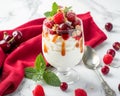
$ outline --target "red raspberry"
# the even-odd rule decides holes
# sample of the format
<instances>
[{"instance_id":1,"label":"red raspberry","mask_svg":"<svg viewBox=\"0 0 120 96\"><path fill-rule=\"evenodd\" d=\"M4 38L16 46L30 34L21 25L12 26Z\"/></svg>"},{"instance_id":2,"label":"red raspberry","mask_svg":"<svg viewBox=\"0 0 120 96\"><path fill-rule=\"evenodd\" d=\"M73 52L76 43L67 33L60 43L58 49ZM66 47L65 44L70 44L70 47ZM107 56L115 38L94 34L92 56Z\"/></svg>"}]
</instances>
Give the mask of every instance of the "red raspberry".
<instances>
[{"instance_id":1,"label":"red raspberry","mask_svg":"<svg viewBox=\"0 0 120 96\"><path fill-rule=\"evenodd\" d=\"M64 23L65 19L64 20L64 16L62 12L57 12L59 13L55 14L53 19L56 24L59 24Z\"/></svg>"},{"instance_id":2,"label":"red raspberry","mask_svg":"<svg viewBox=\"0 0 120 96\"><path fill-rule=\"evenodd\" d=\"M37 85L33 91L31 92L33 92L33 96L45 96L44 90L42 86L41 85Z\"/></svg>"},{"instance_id":3,"label":"red raspberry","mask_svg":"<svg viewBox=\"0 0 120 96\"><path fill-rule=\"evenodd\" d=\"M103 66L101 69L101 71L103 75L107 75L108 74L110 70L108 66Z\"/></svg>"},{"instance_id":4,"label":"red raspberry","mask_svg":"<svg viewBox=\"0 0 120 96\"><path fill-rule=\"evenodd\" d=\"M106 54L105 56L104 54L103 61L106 65L110 65L113 59L113 56L109 54Z\"/></svg>"},{"instance_id":5,"label":"red raspberry","mask_svg":"<svg viewBox=\"0 0 120 96\"><path fill-rule=\"evenodd\" d=\"M60 87L62 91L63 91L67 90L68 86L69 85L65 82L61 82Z\"/></svg>"},{"instance_id":6,"label":"red raspberry","mask_svg":"<svg viewBox=\"0 0 120 96\"><path fill-rule=\"evenodd\" d=\"M87 96L87 94L85 90L80 88L76 89L75 90L75 96Z\"/></svg>"}]
</instances>

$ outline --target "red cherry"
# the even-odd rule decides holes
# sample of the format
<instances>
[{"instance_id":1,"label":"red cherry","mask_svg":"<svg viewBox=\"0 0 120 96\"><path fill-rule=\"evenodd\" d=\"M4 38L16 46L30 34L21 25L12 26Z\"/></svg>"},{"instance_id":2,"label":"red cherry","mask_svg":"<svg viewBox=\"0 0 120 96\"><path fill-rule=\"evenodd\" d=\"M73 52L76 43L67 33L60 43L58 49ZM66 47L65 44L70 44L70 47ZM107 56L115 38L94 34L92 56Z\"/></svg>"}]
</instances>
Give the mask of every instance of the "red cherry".
<instances>
[{"instance_id":1,"label":"red cherry","mask_svg":"<svg viewBox=\"0 0 120 96\"><path fill-rule=\"evenodd\" d=\"M32 90L33 96L45 96L44 90L42 86L41 85L37 85L33 91Z\"/></svg>"},{"instance_id":2,"label":"red cherry","mask_svg":"<svg viewBox=\"0 0 120 96\"><path fill-rule=\"evenodd\" d=\"M67 40L69 38L69 34L67 32L66 34L62 34L62 38L65 40Z\"/></svg>"},{"instance_id":3,"label":"red cherry","mask_svg":"<svg viewBox=\"0 0 120 96\"><path fill-rule=\"evenodd\" d=\"M118 86L118 90L120 91L120 83Z\"/></svg>"},{"instance_id":4,"label":"red cherry","mask_svg":"<svg viewBox=\"0 0 120 96\"><path fill-rule=\"evenodd\" d=\"M76 24L77 25L81 25L81 23L79 19L77 17L76 19L72 24L75 29Z\"/></svg>"},{"instance_id":5,"label":"red cherry","mask_svg":"<svg viewBox=\"0 0 120 96\"><path fill-rule=\"evenodd\" d=\"M105 29L110 32L111 31L113 27L112 23L109 22L105 24Z\"/></svg>"},{"instance_id":6,"label":"red cherry","mask_svg":"<svg viewBox=\"0 0 120 96\"><path fill-rule=\"evenodd\" d=\"M113 47L117 52L120 48L120 42L114 42L113 45Z\"/></svg>"},{"instance_id":7,"label":"red cherry","mask_svg":"<svg viewBox=\"0 0 120 96\"><path fill-rule=\"evenodd\" d=\"M71 26L70 25L69 23L62 23L61 25L60 23L58 30L69 30Z\"/></svg>"},{"instance_id":8,"label":"red cherry","mask_svg":"<svg viewBox=\"0 0 120 96\"><path fill-rule=\"evenodd\" d=\"M108 74L110 70L108 66L103 66L101 69L101 71L103 75L107 75Z\"/></svg>"},{"instance_id":9,"label":"red cherry","mask_svg":"<svg viewBox=\"0 0 120 96\"><path fill-rule=\"evenodd\" d=\"M76 14L74 12L70 11L68 11L66 15L67 19L72 22L74 22L76 18Z\"/></svg>"},{"instance_id":10,"label":"red cherry","mask_svg":"<svg viewBox=\"0 0 120 96\"><path fill-rule=\"evenodd\" d=\"M111 49L108 49L107 52L107 54L110 54L114 57L116 53L115 54L115 50Z\"/></svg>"},{"instance_id":11,"label":"red cherry","mask_svg":"<svg viewBox=\"0 0 120 96\"><path fill-rule=\"evenodd\" d=\"M58 12L58 13L54 15L53 19L56 24L59 24L64 23L65 19L64 20L64 16L62 12Z\"/></svg>"},{"instance_id":12,"label":"red cherry","mask_svg":"<svg viewBox=\"0 0 120 96\"><path fill-rule=\"evenodd\" d=\"M60 87L62 91L66 91L68 87L68 84L65 82L61 82Z\"/></svg>"},{"instance_id":13,"label":"red cherry","mask_svg":"<svg viewBox=\"0 0 120 96\"><path fill-rule=\"evenodd\" d=\"M87 93L84 89L78 88L76 89L75 90L75 96L87 96Z\"/></svg>"},{"instance_id":14,"label":"red cherry","mask_svg":"<svg viewBox=\"0 0 120 96\"><path fill-rule=\"evenodd\" d=\"M5 51L3 52L8 52L11 48L11 44L5 41L6 40L1 40L0 43L0 47Z\"/></svg>"},{"instance_id":15,"label":"red cherry","mask_svg":"<svg viewBox=\"0 0 120 96\"><path fill-rule=\"evenodd\" d=\"M52 21L46 21L45 24L48 28L52 28L54 24L54 21L50 20Z\"/></svg>"},{"instance_id":16,"label":"red cherry","mask_svg":"<svg viewBox=\"0 0 120 96\"><path fill-rule=\"evenodd\" d=\"M104 55L103 60L104 63L108 65L111 64L112 60L113 60L113 56L109 54L105 54L107 55Z\"/></svg>"},{"instance_id":17,"label":"red cherry","mask_svg":"<svg viewBox=\"0 0 120 96\"><path fill-rule=\"evenodd\" d=\"M15 41L18 43L20 43L22 39L22 33L19 31L15 31L12 33L12 37L13 36Z\"/></svg>"}]
</instances>

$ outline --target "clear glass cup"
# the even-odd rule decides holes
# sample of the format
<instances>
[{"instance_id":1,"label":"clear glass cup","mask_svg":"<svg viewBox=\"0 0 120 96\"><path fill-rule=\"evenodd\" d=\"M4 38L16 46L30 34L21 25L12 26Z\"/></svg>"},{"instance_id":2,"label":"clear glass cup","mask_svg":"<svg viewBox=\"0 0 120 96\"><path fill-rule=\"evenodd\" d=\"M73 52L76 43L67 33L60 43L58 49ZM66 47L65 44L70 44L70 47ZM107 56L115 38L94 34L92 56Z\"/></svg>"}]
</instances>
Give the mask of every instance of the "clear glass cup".
<instances>
[{"instance_id":1,"label":"clear glass cup","mask_svg":"<svg viewBox=\"0 0 120 96\"><path fill-rule=\"evenodd\" d=\"M79 80L79 76L77 72L72 68L79 63L81 61L84 49L84 43L83 26L82 22L80 19L81 24L76 26L75 29L61 30L54 30L49 28L45 25L46 19L43 23L42 41L42 46L43 54L46 59L52 66L56 68L57 69L53 71L59 78L62 82L67 82L69 84L73 83L78 80Z\"/></svg>"}]
</instances>

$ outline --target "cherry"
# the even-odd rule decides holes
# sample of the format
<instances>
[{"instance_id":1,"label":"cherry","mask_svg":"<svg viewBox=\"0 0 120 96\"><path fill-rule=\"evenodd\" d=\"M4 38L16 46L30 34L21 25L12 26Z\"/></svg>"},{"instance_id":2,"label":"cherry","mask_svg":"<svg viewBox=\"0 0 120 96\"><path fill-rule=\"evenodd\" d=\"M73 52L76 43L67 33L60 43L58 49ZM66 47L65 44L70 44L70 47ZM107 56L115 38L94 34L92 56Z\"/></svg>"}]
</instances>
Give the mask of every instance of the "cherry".
<instances>
[{"instance_id":1,"label":"cherry","mask_svg":"<svg viewBox=\"0 0 120 96\"><path fill-rule=\"evenodd\" d=\"M15 41L18 43L20 43L22 39L22 33L19 31L15 31L12 33L12 37L13 36Z\"/></svg>"},{"instance_id":2,"label":"cherry","mask_svg":"<svg viewBox=\"0 0 120 96\"><path fill-rule=\"evenodd\" d=\"M66 34L62 34L62 38L65 40L67 40L69 38L69 34L67 32Z\"/></svg>"},{"instance_id":3,"label":"cherry","mask_svg":"<svg viewBox=\"0 0 120 96\"><path fill-rule=\"evenodd\" d=\"M62 91L66 91L68 87L68 84L65 82L61 82L60 87Z\"/></svg>"},{"instance_id":4,"label":"cherry","mask_svg":"<svg viewBox=\"0 0 120 96\"><path fill-rule=\"evenodd\" d=\"M111 31L113 27L112 23L109 22L105 24L105 29L110 32Z\"/></svg>"},{"instance_id":5,"label":"cherry","mask_svg":"<svg viewBox=\"0 0 120 96\"><path fill-rule=\"evenodd\" d=\"M103 75L107 75L108 74L110 70L108 66L103 66L101 69L101 71Z\"/></svg>"},{"instance_id":6,"label":"cherry","mask_svg":"<svg viewBox=\"0 0 120 96\"><path fill-rule=\"evenodd\" d=\"M118 86L118 90L120 91L120 83Z\"/></svg>"},{"instance_id":7,"label":"cherry","mask_svg":"<svg viewBox=\"0 0 120 96\"><path fill-rule=\"evenodd\" d=\"M115 54L115 50L111 49L108 49L107 52L107 54L110 54L114 57L116 53Z\"/></svg>"},{"instance_id":8,"label":"cherry","mask_svg":"<svg viewBox=\"0 0 120 96\"><path fill-rule=\"evenodd\" d=\"M50 21L45 22L45 24L48 28L52 28L54 24L54 21L52 20Z\"/></svg>"},{"instance_id":9,"label":"cherry","mask_svg":"<svg viewBox=\"0 0 120 96\"><path fill-rule=\"evenodd\" d=\"M7 32L4 32L4 37L2 38L6 41L8 41L13 38L13 36L8 34Z\"/></svg>"},{"instance_id":10,"label":"cherry","mask_svg":"<svg viewBox=\"0 0 120 96\"><path fill-rule=\"evenodd\" d=\"M113 56L109 54L105 54L107 55L104 55L103 60L104 63L108 65L111 64L112 60L113 60Z\"/></svg>"},{"instance_id":11,"label":"cherry","mask_svg":"<svg viewBox=\"0 0 120 96\"><path fill-rule=\"evenodd\" d=\"M81 25L81 23L79 19L77 17L76 19L72 24L75 29L76 24L77 25Z\"/></svg>"},{"instance_id":12,"label":"cherry","mask_svg":"<svg viewBox=\"0 0 120 96\"><path fill-rule=\"evenodd\" d=\"M55 14L53 18L53 19L55 23L55 24L59 24L64 23L65 19L64 18L64 14L61 12L59 12Z\"/></svg>"},{"instance_id":13,"label":"cherry","mask_svg":"<svg viewBox=\"0 0 120 96\"><path fill-rule=\"evenodd\" d=\"M70 24L68 23L62 23L61 25L60 23L58 30L69 30L70 28Z\"/></svg>"},{"instance_id":14,"label":"cherry","mask_svg":"<svg viewBox=\"0 0 120 96\"><path fill-rule=\"evenodd\" d=\"M70 11L68 11L66 15L67 19L72 22L74 22L76 18L76 14L74 12Z\"/></svg>"},{"instance_id":15,"label":"cherry","mask_svg":"<svg viewBox=\"0 0 120 96\"><path fill-rule=\"evenodd\" d=\"M113 45L113 47L117 52L120 48L120 43L118 42L114 42Z\"/></svg>"},{"instance_id":16,"label":"cherry","mask_svg":"<svg viewBox=\"0 0 120 96\"><path fill-rule=\"evenodd\" d=\"M5 40L1 40L0 43L0 47L4 50L2 51L7 52L11 49L11 45L7 42Z\"/></svg>"}]
</instances>

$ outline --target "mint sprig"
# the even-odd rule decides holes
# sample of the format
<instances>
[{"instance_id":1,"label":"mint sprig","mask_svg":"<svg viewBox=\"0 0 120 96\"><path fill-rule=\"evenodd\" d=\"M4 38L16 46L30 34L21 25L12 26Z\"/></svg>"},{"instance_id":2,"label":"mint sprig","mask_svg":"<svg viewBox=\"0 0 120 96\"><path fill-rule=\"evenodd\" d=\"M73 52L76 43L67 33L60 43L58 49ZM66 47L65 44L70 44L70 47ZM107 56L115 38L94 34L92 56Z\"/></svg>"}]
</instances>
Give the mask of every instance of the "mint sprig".
<instances>
[{"instance_id":1,"label":"mint sprig","mask_svg":"<svg viewBox=\"0 0 120 96\"><path fill-rule=\"evenodd\" d=\"M52 5L52 11L48 11L43 14L47 17L51 17L55 14L56 14L59 7L57 3L55 1Z\"/></svg>"},{"instance_id":2,"label":"mint sprig","mask_svg":"<svg viewBox=\"0 0 120 96\"><path fill-rule=\"evenodd\" d=\"M36 58L34 67L29 67L25 68L25 77L33 80L36 81L44 80L47 84L54 86L60 86L60 82L61 83L59 79L56 74L51 71L47 69L45 61L42 55L43 54L39 54Z\"/></svg>"}]
</instances>

